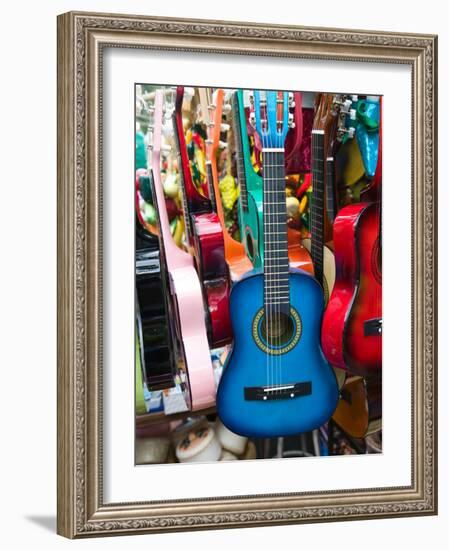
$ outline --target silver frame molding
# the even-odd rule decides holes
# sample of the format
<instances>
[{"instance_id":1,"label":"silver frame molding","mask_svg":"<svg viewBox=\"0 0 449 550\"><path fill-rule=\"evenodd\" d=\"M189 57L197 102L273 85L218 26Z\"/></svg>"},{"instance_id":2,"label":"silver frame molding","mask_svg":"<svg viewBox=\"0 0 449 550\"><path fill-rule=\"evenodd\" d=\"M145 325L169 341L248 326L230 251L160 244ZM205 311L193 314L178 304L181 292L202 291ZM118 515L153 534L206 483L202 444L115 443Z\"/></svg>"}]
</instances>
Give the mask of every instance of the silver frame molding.
<instances>
[{"instance_id":1,"label":"silver frame molding","mask_svg":"<svg viewBox=\"0 0 449 550\"><path fill-rule=\"evenodd\" d=\"M58 510L57 529L59 534L72 538L107 535L238 527L437 514L437 144L437 36L214 21L71 12L58 16ZM102 191L101 120L102 52L104 47L127 47L324 59L408 64L412 70L412 264L410 274L412 278L412 419L412 484L404 487L280 494L132 503L103 504L102 483Z\"/></svg>"}]
</instances>

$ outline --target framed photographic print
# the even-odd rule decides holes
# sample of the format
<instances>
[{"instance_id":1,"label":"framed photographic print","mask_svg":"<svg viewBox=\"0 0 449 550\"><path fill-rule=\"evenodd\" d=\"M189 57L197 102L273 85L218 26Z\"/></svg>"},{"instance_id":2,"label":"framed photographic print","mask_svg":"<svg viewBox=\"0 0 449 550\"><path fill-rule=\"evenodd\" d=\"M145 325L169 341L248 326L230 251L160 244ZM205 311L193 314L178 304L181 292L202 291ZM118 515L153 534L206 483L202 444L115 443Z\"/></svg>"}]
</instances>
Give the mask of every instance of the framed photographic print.
<instances>
[{"instance_id":1,"label":"framed photographic print","mask_svg":"<svg viewBox=\"0 0 449 550\"><path fill-rule=\"evenodd\" d=\"M58 533L71 538L90 536L432 514L437 512L436 415L436 36L70 12L58 17Z\"/></svg>"}]
</instances>

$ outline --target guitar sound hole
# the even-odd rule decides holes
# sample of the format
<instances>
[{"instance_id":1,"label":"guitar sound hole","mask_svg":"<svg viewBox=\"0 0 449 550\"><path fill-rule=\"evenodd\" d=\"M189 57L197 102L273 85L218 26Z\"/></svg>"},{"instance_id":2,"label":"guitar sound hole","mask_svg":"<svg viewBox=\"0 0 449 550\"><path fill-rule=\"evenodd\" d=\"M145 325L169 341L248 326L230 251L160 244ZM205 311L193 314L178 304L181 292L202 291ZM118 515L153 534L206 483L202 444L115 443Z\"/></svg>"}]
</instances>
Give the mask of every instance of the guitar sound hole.
<instances>
[{"instance_id":1,"label":"guitar sound hole","mask_svg":"<svg viewBox=\"0 0 449 550\"><path fill-rule=\"evenodd\" d=\"M267 322L267 317L264 315L261 325L261 333L262 337L269 346L277 347L281 347L288 343L293 337L295 329L295 324L290 316L280 312L271 314Z\"/></svg>"},{"instance_id":2,"label":"guitar sound hole","mask_svg":"<svg viewBox=\"0 0 449 550\"><path fill-rule=\"evenodd\" d=\"M254 248L252 236L248 233L247 232L246 239L247 251L250 258L251 259L255 258L254 257Z\"/></svg>"}]
</instances>

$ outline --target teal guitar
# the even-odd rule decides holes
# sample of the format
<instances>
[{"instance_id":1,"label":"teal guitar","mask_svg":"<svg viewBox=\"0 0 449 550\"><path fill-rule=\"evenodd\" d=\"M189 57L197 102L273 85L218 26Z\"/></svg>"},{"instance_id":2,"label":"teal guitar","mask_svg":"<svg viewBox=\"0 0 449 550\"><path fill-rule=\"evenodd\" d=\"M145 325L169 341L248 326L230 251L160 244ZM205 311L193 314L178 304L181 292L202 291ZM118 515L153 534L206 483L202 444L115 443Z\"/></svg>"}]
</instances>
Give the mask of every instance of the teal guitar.
<instances>
[{"instance_id":1,"label":"teal guitar","mask_svg":"<svg viewBox=\"0 0 449 550\"><path fill-rule=\"evenodd\" d=\"M288 113L289 93L270 91L264 92L254 91L256 129L261 139L263 164L264 267L252 270L233 286L230 297L230 309L234 335L234 344L226 362L218 389L216 402L220 419L232 432L251 437L281 437L309 431L321 426L332 416L338 401L338 389L335 376L320 347L321 321L324 303L322 288L315 278L303 271L289 267L287 235L285 191L284 142L292 116Z\"/></svg>"},{"instance_id":2,"label":"teal guitar","mask_svg":"<svg viewBox=\"0 0 449 550\"><path fill-rule=\"evenodd\" d=\"M250 146L248 137L242 89L235 91L232 98L233 124L237 163L237 173L240 190L238 205L238 216L241 239L245 247L248 256L255 267L261 267L263 263L264 252L263 229L263 182L261 177L256 173L252 164Z\"/></svg>"}]
</instances>

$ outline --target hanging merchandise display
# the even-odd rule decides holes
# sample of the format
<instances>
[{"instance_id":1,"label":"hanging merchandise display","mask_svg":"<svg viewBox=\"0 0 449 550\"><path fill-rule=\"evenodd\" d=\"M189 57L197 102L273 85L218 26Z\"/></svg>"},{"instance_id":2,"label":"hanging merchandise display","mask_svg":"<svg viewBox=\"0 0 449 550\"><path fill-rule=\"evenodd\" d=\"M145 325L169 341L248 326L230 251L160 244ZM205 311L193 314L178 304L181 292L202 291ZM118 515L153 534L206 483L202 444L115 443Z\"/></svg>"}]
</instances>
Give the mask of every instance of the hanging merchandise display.
<instances>
[{"instance_id":1,"label":"hanging merchandise display","mask_svg":"<svg viewBox=\"0 0 449 550\"><path fill-rule=\"evenodd\" d=\"M136 85L136 116L135 213L136 235L135 267L136 279L136 463L201 462L351 454L382 453L382 97L361 94L159 86L150 83Z\"/></svg>"}]
</instances>

